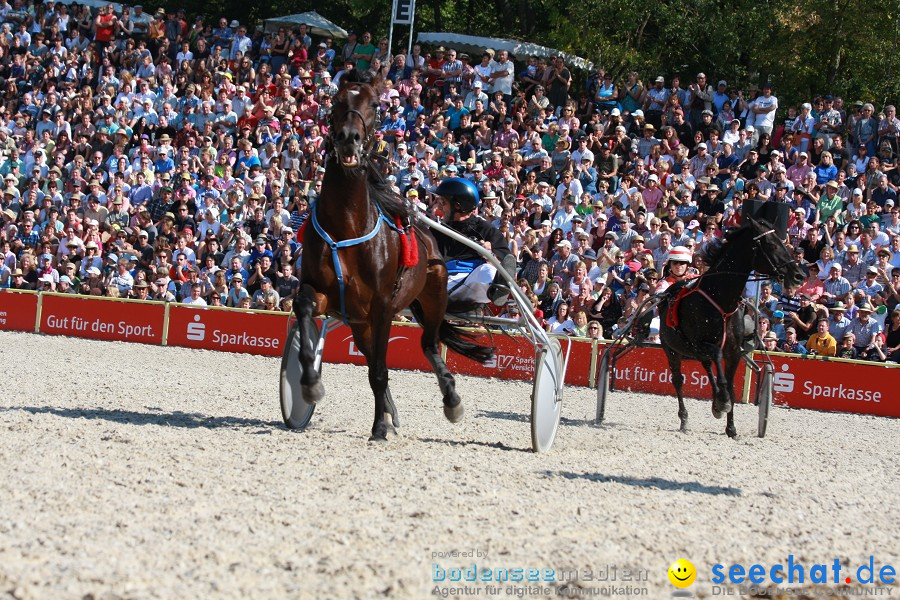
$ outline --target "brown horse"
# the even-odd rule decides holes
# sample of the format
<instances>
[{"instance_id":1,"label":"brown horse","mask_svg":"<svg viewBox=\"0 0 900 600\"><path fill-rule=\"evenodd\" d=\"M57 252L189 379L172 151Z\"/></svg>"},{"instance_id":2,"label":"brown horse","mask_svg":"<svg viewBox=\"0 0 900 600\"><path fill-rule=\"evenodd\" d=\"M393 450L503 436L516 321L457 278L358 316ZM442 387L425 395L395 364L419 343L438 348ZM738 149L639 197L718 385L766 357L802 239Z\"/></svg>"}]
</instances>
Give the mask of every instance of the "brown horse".
<instances>
[{"instance_id":1,"label":"brown horse","mask_svg":"<svg viewBox=\"0 0 900 600\"><path fill-rule=\"evenodd\" d=\"M385 440L387 431L386 412L391 415L394 426L399 424L388 384L386 357L392 317L409 306L423 330L421 346L438 379L447 420L459 422L464 411L452 375L438 352L439 340L453 350L481 363L491 358L494 349L476 345L467 334L444 320L447 304L447 272L445 263L428 228L413 226L419 259L415 266L402 266L400 236L405 235L396 224L408 221L408 209L389 186L371 153L378 106L377 81L368 83L363 76L353 72L344 76L335 100L331 118L330 147L321 194L310 209L310 224L305 228L300 279L302 286L294 307L303 341L300 352L301 384L305 399L314 403L324 396L324 388L314 364L316 331L313 317L325 314L344 320L351 328L355 344L367 359L369 382L375 396L375 414L371 440Z\"/></svg>"}]
</instances>

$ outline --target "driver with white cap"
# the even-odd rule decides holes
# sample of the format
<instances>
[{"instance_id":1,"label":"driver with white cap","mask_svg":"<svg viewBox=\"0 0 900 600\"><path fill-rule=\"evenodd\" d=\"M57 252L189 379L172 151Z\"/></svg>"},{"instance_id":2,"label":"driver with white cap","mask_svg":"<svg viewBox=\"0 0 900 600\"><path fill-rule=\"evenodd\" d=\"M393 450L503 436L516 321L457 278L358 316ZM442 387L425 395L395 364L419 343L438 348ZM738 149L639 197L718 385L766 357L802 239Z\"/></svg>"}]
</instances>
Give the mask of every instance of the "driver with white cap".
<instances>
[{"instance_id":1,"label":"driver with white cap","mask_svg":"<svg viewBox=\"0 0 900 600\"><path fill-rule=\"evenodd\" d=\"M692 255L689 249L684 246L675 246L670 250L666 263L668 266L668 272L667 276L659 281L654 292L659 293L664 291L674 284L679 281L690 279L696 276L688 272L689 267L692 261Z\"/></svg>"}]
</instances>

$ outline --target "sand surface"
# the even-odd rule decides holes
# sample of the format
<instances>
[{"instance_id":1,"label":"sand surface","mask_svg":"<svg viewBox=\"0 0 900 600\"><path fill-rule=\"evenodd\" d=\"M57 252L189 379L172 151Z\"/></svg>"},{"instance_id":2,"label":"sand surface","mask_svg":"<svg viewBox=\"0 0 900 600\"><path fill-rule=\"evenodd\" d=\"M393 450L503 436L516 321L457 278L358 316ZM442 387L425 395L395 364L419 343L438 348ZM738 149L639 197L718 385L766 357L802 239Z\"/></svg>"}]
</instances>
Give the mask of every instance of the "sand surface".
<instances>
[{"instance_id":1,"label":"sand surface","mask_svg":"<svg viewBox=\"0 0 900 600\"><path fill-rule=\"evenodd\" d=\"M873 555L876 564L900 565L900 520L897 515L900 469L896 460L900 421L776 408L767 439L756 439L756 407L737 406L738 440L723 436L724 422L711 418L708 402L688 401L692 433L679 434L675 398L612 393L605 426L593 427L594 391L568 387L560 431L551 453L530 452L530 385L463 377L457 383L468 414L457 426L443 418L436 381L431 374L394 372L390 379L403 427L387 444L368 443L373 404L363 368L325 364L326 397L305 433L285 430L278 406L278 360L261 357L0 332L0 363L4 381L0 410L0 593L22 598L432 598L435 573L476 564L479 569L522 568L592 571L597 578L615 566L618 581L543 584L528 591L500 583L498 597L558 597L562 592L631 586L640 589L617 597L671 598L666 569L679 556L693 561L699 574L691 589L698 598L711 597L713 564L774 564L792 555L801 563L832 563L836 557L853 569ZM437 583L453 597L489 597L486 583ZM646 573L646 581L622 581L625 569Z\"/></svg>"}]
</instances>

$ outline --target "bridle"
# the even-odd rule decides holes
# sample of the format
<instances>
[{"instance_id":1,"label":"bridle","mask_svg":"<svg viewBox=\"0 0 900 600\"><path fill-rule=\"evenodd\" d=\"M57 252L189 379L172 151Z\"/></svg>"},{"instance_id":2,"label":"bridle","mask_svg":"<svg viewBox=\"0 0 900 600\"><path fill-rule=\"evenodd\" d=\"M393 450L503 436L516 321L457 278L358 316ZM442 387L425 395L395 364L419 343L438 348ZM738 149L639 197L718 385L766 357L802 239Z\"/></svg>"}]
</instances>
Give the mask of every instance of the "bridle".
<instances>
[{"instance_id":1,"label":"bridle","mask_svg":"<svg viewBox=\"0 0 900 600\"><path fill-rule=\"evenodd\" d=\"M358 117L361 122L363 127L364 137L362 141L362 146L367 149L374 133L374 123L371 132L368 126L365 116L359 111L352 108L347 108L345 116L349 116L354 115Z\"/></svg>"},{"instance_id":2,"label":"bridle","mask_svg":"<svg viewBox=\"0 0 900 600\"><path fill-rule=\"evenodd\" d=\"M771 268L774 274L773 277L777 277L777 274L782 272L784 268L791 264L795 264L798 262L793 257L788 260L776 264L767 252L763 251L760 242L767 236L775 233L775 229L770 229L752 238L753 242L754 262L757 252L762 252L764 258Z\"/></svg>"},{"instance_id":3,"label":"bridle","mask_svg":"<svg viewBox=\"0 0 900 600\"><path fill-rule=\"evenodd\" d=\"M363 138L361 142L362 150L360 159L369 159L372 150L371 146L375 130L375 122L369 127L368 120L359 110L349 107L345 109L345 120L352 116L357 117L361 122L363 129ZM335 146L333 138L335 127L334 111L332 110L328 125L329 129L328 141L331 148L329 154L335 155ZM378 115L376 113L375 118L377 122Z\"/></svg>"}]
</instances>

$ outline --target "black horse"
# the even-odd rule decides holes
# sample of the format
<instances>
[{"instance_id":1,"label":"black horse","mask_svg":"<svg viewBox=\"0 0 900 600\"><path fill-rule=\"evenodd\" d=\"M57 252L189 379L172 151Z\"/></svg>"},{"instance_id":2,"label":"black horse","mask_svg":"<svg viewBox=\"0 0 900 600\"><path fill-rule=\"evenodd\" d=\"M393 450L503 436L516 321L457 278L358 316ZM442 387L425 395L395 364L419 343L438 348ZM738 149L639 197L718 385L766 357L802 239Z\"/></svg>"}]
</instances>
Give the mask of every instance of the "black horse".
<instances>
[{"instance_id":1,"label":"black horse","mask_svg":"<svg viewBox=\"0 0 900 600\"><path fill-rule=\"evenodd\" d=\"M733 417L734 377L744 351L743 346L748 337L755 336L755 328L748 326L741 305L742 294L752 271L781 280L789 287L799 285L805 278L803 271L768 222L748 218L744 225L726 234L724 238L707 245L704 258L710 268L696 280L678 283L667 291L666 300L660 304L660 338L667 356L678 401L681 431L687 431L688 414L683 401L681 363L683 359L699 360L709 376L713 393L712 413L717 419L727 413L726 435L733 438L736 434Z\"/></svg>"},{"instance_id":2,"label":"black horse","mask_svg":"<svg viewBox=\"0 0 900 600\"><path fill-rule=\"evenodd\" d=\"M320 196L311 208L310 224L305 227L300 280L302 286L294 307L303 341L300 351L302 374L300 383L306 400L315 404L325 393L314 363L316 331L313 317L325 314L344 320L350 326L356 346L367 358L369 381L375 397L375 415L371 439L384 440L387 432L386 413L398 424L396 410L389 390L386 356L392 318L408 306L423 329L421 347L438 377L447 419L456 423L464 413L454 380L438 350L439 340L460 354L482 363L491 358L494 349L476 345L465 332L444 320L447 304L447 267L428 228L413 226L412 238L403 230L409 211L397 194L392 192L372 154L378 102L377 81L369 83L354 71L345 76L334 100L326 172ZM415 265L403 265L401 245L404 235L420 259Z\"/></svg>"}]
</instances>

